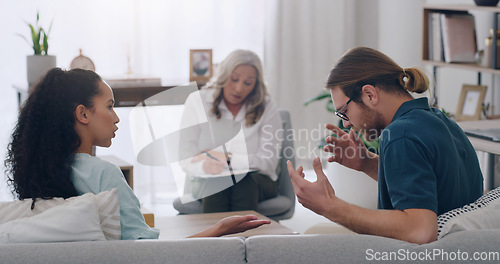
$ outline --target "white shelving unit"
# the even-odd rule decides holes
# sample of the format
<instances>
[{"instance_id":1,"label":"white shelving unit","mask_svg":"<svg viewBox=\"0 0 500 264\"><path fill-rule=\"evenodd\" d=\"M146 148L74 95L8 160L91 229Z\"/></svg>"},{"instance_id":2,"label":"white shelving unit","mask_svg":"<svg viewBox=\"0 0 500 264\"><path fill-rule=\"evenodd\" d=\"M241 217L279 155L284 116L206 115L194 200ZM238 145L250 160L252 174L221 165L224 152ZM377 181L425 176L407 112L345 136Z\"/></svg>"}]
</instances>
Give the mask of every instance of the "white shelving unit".
<instances>
[{"instance_id":1,"label":"white shelving unit","mask_svg":"<svg viewBox=\"0 0 500 264\"><path fill-rule=\"evenodd\" d=\"M436 81L438 77L437 72L438 68L446 67L459 69L473 71L478 73L478 85L481 85L481 74L486 73L496 75L500 75L500 65L496 65L497 49L492 48L491 57L492 55L492 67L484 67L477 64L455 63L448 63L441 61L429 60L429 38L428 29L429 15L434 12L465 11L483 11L493 13L493 19L491 27L495 33L498 29L498 16L500 12L500 7L486 7L482 6L458 4L456 5L437 5L434 4L430 5L424 5L423 12L423 38L422 63L425 65L429 65L433 67L434 82L433 87L433 106L438 104ZM492 43L492 47L497 47L497 38L493 37ZM489 29L483 29L488 31Z\"/></svg>"}]
</instances>

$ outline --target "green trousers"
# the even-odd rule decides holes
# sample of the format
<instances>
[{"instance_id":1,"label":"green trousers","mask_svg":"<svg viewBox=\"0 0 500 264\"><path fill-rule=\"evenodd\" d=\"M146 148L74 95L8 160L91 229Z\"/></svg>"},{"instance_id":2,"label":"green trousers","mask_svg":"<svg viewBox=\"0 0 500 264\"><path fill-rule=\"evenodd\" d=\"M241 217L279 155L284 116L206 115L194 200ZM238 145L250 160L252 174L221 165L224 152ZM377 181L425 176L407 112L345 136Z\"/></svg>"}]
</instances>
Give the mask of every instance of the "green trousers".
<instances>
[{"instance_id":1,"label":"green trousers","mask_svg":"<svg viewBox=\"0 0 500 264\"><path fill-rule=\"evenodd\" d=\"M273 181L266 175L255 172L249 173L241 180L234 185L224 190L209 196L202 199L202 209L203 213L236 211L251 210L256 210L259 202L265 200L276 197L279 192L279 184L277 181Z\"/></svg>"}]
</instances>

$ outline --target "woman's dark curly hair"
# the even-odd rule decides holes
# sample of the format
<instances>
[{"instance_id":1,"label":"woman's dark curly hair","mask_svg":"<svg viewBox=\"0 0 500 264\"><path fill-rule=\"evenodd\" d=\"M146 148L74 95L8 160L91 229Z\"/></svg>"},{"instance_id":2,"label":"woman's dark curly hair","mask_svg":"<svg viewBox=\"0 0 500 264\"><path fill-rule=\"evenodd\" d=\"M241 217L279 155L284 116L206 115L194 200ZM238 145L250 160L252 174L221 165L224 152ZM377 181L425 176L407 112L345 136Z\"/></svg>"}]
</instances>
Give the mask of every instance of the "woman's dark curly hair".
<instances>
[{"instance_id":1,"label":"woman's dark curly hair","mask_svg":"<svg viewBox=\"0 0 500 264\"><path fill-rule=\"evenodd\" d=\"M11 138L5 163L8 184L12 187L12 193L20 199L32 198L34 200L38 198L48 199L55 197L62 197L66 198L78 195L71 178L71 168L74 158L74 153L81 144L80 138L75 130L75 117L74 112L77 106L81 104L88 108L92 108L92 102L94 97L99 94L98 84L102 80L99 75L92 71L77 69L65 71L55 67L49 71L35 87L20 111L19 118Z\"/></svg>"}]
</instances>

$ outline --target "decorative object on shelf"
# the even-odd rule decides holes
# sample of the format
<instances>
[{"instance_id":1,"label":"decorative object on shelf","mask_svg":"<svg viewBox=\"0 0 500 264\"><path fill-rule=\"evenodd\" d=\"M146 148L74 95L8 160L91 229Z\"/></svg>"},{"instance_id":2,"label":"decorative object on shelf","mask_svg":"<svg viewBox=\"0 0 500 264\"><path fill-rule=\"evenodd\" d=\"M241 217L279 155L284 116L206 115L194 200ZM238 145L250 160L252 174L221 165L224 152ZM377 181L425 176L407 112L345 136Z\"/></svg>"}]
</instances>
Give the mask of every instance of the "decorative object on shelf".
<instances>
[{"instance_id":1,"label":"decorative object on shelf","mask_svg":"<svg viewBox=\"0 0 500 264\"><path fill-rule=\"evenodd\" d=\"M27 78L29 87L29 93L32 86L49 70L56 67L56 56L50 55L28 55L27 58Z\"/></svg>"},{"instance_id":2,"label":"decorative object on shelf","mask_svg":"<svg viewBox=\"0 0 500 264\"><path fill-rule=\"evenodd\" d=\"M442 34L441 27L441 12L431 12L428 16L428 29L427 27L428 36L427 34L428 40L428 52L427 56L429 60L436 61L444 61L443 46Z\"/></svg>"},{"instance_id":3,"label":"decorative object on shelf","mask_svg":"<svg viewBox=\"0 0 500 264\"><path fill-rule=\"evenodd\" d=\"M440 55L439 50L439 38L433 38L434 33L439 36L439 30L432 30L441 28L433 22L441 20L436 18L442 14L450 14L459 13L466 14L473 11L474 16L483 17L483 13L487 13L488 15L497 16L499 8L497 7L478 6L471 3L470 5L462 4L425 4L423 7L423 18L422 53L422 63L432 67L434 81L431 84L433 99L432 106L439 106L438 93L439 95L437 83L439 83L439 69L445 68L454 69L459 69L467 71L477 72L478 80L477 84L480 85L482 82L482 74L500 75L500 67L493 68L490 62L500 62L498 57L494 61L493 49L488 49L488 43L483 52L484 56L481 56L481 52L477 53L476 59L471 63L449 63L439 59ZM477 32L497 27L492 19L486 28L481 23L477 24ZM482 11L476 13L475 11ZM492 86L493 90L496 88Z\"/></svg>"},{"instance_id":4,"label":"decorative object on shelf","mask_svg":"<svg viewBox=\"0 0 500 264\"><path fill-rule=\"evenodd\" d=\"M466 13L453 13L449 14L443 13L441 16L441 25L444 56L445 62L475 63L475 55L477 50L477 46L475 34L475 20L473 15Z\"/></svg>"},{"instance_id":5,"label":"decorative object on shelf","mask_svg":"<svg viewBox=\"0 0 500 264\"><path fill-rule=\"evenodd\" d=\"M475 63L476 61L476 54L477 48L475 32L475 21L474 16L465 11L435 10L430 9L423 14L426 18L426 27L424 31L424 53L424 59L441 62Z\"/></svg>"},{"instance_id":6,"label":"decorative object on shelf","mask_svg":"<svg viewBox=\"0 0 500 264\"><path fill-rule=\"evenodd\" d=\"M30 46L31 44L35 55L27 55L27 74L28 84L30 88L36 83L39 78L43 75L50 69L56 67L56 57L48 54L48 40L52 25L52 22L49 28L48 32L38 25L39 19L39 13L37 12L36 22L34 26L31 24L26 22L30 29L31 43L27 38L22 35L18 34L27 41Z\"/></svg>"},{"instance_id":7,"label":"decorative object on shelf","mask_svg":"<svg viewBox=\"0 0 500 264\"><path fill-rule=\"evenodd\" d=\"M125 76L110 78L104 78L105 81L110 87L115 88L120 88L141 87L160 87L161 85L161 78L157 77L142 76L130 75L125 75Z\"/></svg>"},{"instance_id":8,"label":"decorative object on shelf","mask_svg":"<svg viewBox=\"0 0 500 264\"><path fill-rule=\"evenodd\" d=\"M479 85L463 85L457 109L456 117L458 121L475 120L479 120L481 118L482 106L485 96L487 87Z\"/></svg>"},{"instance_id":9,"label":"decorative object on shelf","mask_svg":"<svg viewBox=\"0 0 500 264\"><path fill-rule=\"evenodd\" d=\"M498 4L500 0L474 0L475 4L478 6L497 6L497 4Z\"/></svg>"},{"instance_id":10,"label":"decorative object on shelf","mask_svg":"<svg viewBox=\"0 0 500 264\"><path fill-rule=\"evenodd\" d=\"M485 39L485 53L484 51L485 56L485 60L484 60L482 65L486 67L491 68L492 66L492 55L493 35L493 29L490 29L490 33L489 37ZM496 69L500 68L500 30L497 30L496 39L497 37L497 44L496 42L497 48L497 52Z\"/></svg>"},{"instance_id":11,"label":"decorative object on shelf","mask_svg":"<svg viewBox=\"0 0 500 264\"><path fill-rule=\"evenodd\" d=\"M485 58L484 50L478 50L475 55L475 59L476 63L477 64L484 67L487 67L487 62Z\"/></svg>"},{"instance_id":12,"label":"decorative object on shelf","mask_svg":"<svg viewBox=\"0 0 500 264\"><path fill-rule=\"evenodd\" d=\"M212 63L212 49L191 49L190 52L190 82L194 81L202 83L207 83L213 74Z\"/></svg>"},{"instance_id":13,"label":"decorative object on shelf","mask_svg":"<svg viewBox=\"0 0 500 264\"><path fill-rule=\"evenodd\" d=\"M95 66L92 60L82 54L82 49L79 49L80 53L79 56L75 57L72 61L70 65L70 69L80 68L81 69L90 70L95 71Z\"/></svg>"}]
</instances>

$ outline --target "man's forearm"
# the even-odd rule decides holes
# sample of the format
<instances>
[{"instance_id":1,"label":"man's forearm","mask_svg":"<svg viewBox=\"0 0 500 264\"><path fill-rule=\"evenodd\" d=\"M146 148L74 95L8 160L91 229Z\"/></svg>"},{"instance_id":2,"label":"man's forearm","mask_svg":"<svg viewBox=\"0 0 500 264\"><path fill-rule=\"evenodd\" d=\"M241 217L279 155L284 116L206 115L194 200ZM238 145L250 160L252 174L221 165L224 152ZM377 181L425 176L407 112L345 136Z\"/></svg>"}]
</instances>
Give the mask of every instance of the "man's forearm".
<instances>
[{"instance_id":1,"label":"man's forearm","mask_svg":"<svg viewBox=\"0 0 500 264\"><path fill-rule=\"evenodd\" d=\"M370 155L365 161L365 167L362 171L373 179L378 182L378 168L379 156L371 152L369 152L369 156Z\"/></svg>"},{"instance_id":2,"label":"man's forearm","mask_svg":"<svg viewBox=\"0 0 500 264\"><path fill-rule=\"evenodd\" d=\"M393 238L419 244L428 243L437 239L437 217L435 213L429 210L423 209L409 209L404 211L398 210L371 210L350 204L342 200L338 199L329 212L325 212L325 217L352 230L357 233L368 234Z\"/></svg>"}]
</instances>

